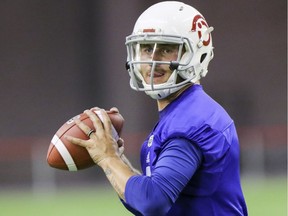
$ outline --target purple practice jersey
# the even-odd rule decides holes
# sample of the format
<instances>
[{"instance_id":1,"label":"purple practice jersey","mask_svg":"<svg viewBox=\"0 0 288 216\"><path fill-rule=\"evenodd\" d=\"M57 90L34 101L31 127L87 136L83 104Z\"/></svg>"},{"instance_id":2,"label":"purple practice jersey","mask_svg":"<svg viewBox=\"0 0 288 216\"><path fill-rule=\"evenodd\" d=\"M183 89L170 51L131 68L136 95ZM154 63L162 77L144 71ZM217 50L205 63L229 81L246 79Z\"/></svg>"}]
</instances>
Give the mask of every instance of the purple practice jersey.
<instances>
[{"instance_id":1,"label":"purple practice jersey","mask_svg":"<svg viewBox=\"0 0 288 216\"><path fill-rule=\"evenodd\" d=\"M193 85L186 90L159 113L160 117L159 121L142 146L141 153L141 164L143 175L139 176L133 176L128 180L125 190L126 207L136 215L155 216L167 215L172 216L239 216L248 216L245 202L240 183L239 158L239 145L236 131L234 123L224 109L204 92L201 85Z\"/></svg>"}]
</instances>

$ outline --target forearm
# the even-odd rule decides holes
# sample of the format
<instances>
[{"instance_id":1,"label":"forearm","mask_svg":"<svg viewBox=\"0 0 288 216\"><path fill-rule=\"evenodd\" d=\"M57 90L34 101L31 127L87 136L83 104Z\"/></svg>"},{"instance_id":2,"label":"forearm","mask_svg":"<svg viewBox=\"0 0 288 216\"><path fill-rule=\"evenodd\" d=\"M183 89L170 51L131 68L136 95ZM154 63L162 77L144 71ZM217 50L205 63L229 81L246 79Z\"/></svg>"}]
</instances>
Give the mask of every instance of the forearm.
<instances>
[{"instance_id":1,"label":"forearm","mask_svg":"<svg viewBox=\"0 0 288 216\"><path fill-rule=\"evenodd\" d=\"M117 157L110 157L98 163L98 164L103 170L107 178L112 186L117 193L119 197L125 201L124 192L125 194L125 187L127 182L130 177L137 174L138 173L133 172L132 170L121 158Z\"/></svg>"},{"instance_id":2,"label":"forearm","mask_svg":"<svg viewBox=\"0 0 288 216\"><path fill-rule=\"evenodd\" d=\"M128 165L131 170L135 173L141 175L141 172L139 170L135 169L127 158L123 153L121 156L122 161L127 165Z\"/></svg>"}]
</instances>

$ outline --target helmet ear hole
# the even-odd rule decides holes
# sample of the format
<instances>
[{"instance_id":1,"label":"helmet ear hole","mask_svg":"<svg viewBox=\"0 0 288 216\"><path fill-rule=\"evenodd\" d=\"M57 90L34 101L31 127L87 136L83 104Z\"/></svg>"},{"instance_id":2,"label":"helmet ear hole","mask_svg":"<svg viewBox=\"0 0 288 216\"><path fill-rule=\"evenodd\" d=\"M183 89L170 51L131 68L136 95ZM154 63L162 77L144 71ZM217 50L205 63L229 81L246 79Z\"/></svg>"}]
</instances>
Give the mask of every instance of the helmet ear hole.
<instances>
[{"instance_id":1,"label":"helmet ear hole","mask_svg":"<svg viewBox=\"0 0 288 216\"><path fill-rule=\"evenodd\" d=\"M128 71L130 68L129 62L127 61L125 65L126 70Z\"/></svg>"},{"instance_id":2,"label":"helmet ear hole","mask_svg":"<svg viewBox=\"0 0 288 216\"><path fill-rule=\"evenodd\" d=\"M205 53L201 55L200 62L201 64L203 62L207 55L207 53Z\"/></svg>"}]
</instances>

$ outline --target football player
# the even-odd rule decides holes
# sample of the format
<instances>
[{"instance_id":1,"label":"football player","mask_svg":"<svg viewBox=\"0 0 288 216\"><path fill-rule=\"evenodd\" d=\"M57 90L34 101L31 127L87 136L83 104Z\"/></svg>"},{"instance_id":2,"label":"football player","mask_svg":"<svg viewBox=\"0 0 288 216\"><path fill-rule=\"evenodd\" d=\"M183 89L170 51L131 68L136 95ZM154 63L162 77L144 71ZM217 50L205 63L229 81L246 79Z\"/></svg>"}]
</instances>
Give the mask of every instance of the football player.
<instances>
[{"instance_id":1,"label":"football player","mask_svg":"<svg viewBox=\"0 0 288 216\"><path fill-rule=\"evenodd\" d=\"M142 13L136 22L132 34L126 38L127 54L126 68L130 76L130 85L132 89L144 92L157 101L159 113L159 120L143 144L141 151L141 174L134 169L123 154L123 140L115 141L111 135L111 122L105 111L101 109L104 118L103 125L95 113L90 110L85 111L90 117L97 131L89 135L90 139L86 141L68 137L71 142L87 148L94 162L102 168L110 182L128 210L135 215L159 216L163 215L180 216L243 216L247 215L247 209L241 187L239 165L239 144L234 122L224 109L204 91L200 81L207 73L209 63L213 57L213 49L211 33L214 28L209 26L202 14L193 7L183 3L174 1L168 1L154 4ZM90 130L84 123L77 122L78 126L87 134Z\"/></svg>"}]
</instances>

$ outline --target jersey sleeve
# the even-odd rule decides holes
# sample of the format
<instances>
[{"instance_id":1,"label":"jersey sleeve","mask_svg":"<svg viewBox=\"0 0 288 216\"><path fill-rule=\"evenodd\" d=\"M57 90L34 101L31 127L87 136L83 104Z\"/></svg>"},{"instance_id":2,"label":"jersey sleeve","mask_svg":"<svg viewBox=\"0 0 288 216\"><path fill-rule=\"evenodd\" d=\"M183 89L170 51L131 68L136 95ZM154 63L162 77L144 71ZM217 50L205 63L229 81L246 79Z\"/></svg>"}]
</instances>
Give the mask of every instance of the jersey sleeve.
<instances>
[{"instance_id":1,"label":"jersey sleeve","mask_svg":"<svg viewBox=\"0 0 288 216\"><path fill-rule=\"evenodd\" d=\"M177 138L168 141L165 145L156 163L155 168L151 176L132 176L128 181L126 185L125 192L126 205L134 209L144 215L165 215L189 181L201 163L202 155L198 147L186 139Z\"/></svg>"}]
</instances>

